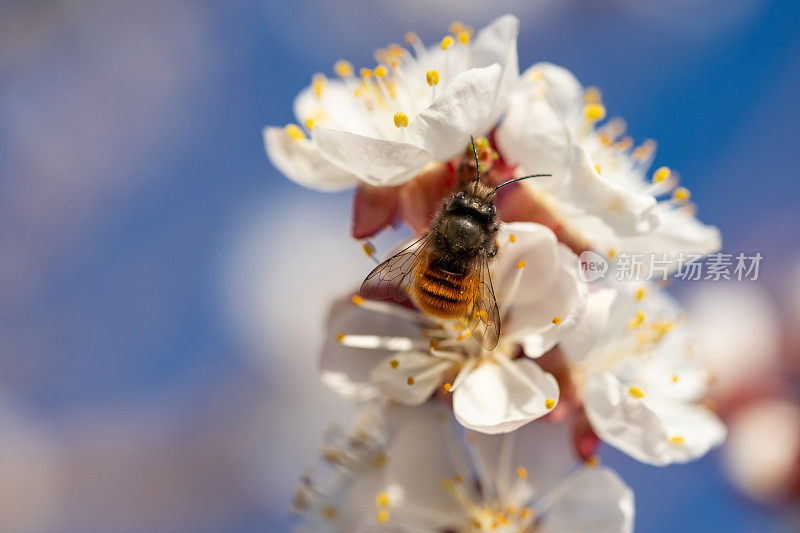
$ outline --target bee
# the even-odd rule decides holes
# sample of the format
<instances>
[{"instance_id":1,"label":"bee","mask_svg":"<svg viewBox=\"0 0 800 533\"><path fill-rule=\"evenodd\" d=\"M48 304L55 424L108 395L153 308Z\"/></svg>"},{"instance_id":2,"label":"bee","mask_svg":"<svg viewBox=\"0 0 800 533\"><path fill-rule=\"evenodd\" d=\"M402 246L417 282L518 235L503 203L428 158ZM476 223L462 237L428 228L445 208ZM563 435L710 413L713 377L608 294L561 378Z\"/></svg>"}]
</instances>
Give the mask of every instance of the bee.
<instances>
[{"instance_id":1,"label":"bee","mask_svg":"<svg viewBox=\"0 0 800 533\"><path fill-rule=\"evenodd\" d=\"M499 251L497 236L499 224L494 198L499 188L524 179L551 175L540 174L515 178L492 188L480 182L480 165L474 139L470 138L477 171L474 181L461 181L451 195L443 200L428 229L418 240L375 267L362 284L360 292L364 298L404 300L410 298L421 311L442 319L456 319L462 327L467 328L484 349L490 351L497 345L500 334L500 317L488 267Z\"/></svg>"}]
</instances>

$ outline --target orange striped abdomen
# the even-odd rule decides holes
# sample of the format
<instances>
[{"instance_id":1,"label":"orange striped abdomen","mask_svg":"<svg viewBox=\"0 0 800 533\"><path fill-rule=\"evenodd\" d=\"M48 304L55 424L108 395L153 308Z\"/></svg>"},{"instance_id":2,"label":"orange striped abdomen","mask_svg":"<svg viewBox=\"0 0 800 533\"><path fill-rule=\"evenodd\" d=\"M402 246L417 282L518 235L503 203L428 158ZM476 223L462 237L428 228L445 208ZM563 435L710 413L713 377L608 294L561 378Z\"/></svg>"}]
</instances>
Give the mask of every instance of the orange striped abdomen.
<instances>
[{"instance_id":1,"label":"orange striped abdomen","mask_svg":"<svg viewBox=\"0 0 800 533\"><path fill-rule=\"evenodd\" d=\"M439 318L458 318L466 315L474 299L478 283L478 277L476 273L469 270L463 274L455 274L433 267L429 264L418 269L415 275L415 282L413 286L413 292L415 303L424 311Z\"/></svg>"}]
</instances>

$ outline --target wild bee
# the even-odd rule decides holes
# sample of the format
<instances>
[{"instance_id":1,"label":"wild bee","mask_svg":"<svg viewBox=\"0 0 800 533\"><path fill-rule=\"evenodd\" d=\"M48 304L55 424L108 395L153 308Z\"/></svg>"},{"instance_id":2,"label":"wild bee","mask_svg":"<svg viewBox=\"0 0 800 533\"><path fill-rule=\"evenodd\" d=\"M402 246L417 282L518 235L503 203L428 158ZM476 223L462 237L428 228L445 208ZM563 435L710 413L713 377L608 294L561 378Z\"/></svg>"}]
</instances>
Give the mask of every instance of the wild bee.
<instances>
[{"instance_id":1,"label":"wild bee","mask_svg":"<svg viewBox=\"0 0 800 533\"><path fill-rule=\"evenodd\" d=\"M404 300L410 297L420 310L436 317L458 320L486 350L492 350L497 345L500 333L500 316L490 277L489 265L500 249L496 237L499 225L494 198L499 189L511 183L534 177L550 176L546 174L530 175L509 180L495 187L486 186L480 182L480 165L475 140L471 138L477 177L472 181L459 183L454 192L443 200L428 229L418 240L378 265L365 279L360 290L362 297L369 298Z\"/></svg>"}]
</instances>

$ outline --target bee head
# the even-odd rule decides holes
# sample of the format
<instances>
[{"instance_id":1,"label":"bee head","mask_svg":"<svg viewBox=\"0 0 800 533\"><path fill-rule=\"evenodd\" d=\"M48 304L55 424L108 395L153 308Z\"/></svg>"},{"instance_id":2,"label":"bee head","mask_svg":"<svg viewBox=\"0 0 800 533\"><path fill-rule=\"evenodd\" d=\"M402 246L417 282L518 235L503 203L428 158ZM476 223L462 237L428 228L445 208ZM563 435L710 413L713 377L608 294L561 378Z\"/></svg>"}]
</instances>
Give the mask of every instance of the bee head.
<instances>
[{"instance_id":1,"label":"bee head","mask_svg":"<svg viewBox=\"0 0 800 533\"><path fill-rule=\"evenodd\" d=\"M469 215L481 221L487 222L496 216L496 208L493 201L482 198L478 196L469 194L463 191L459 191L453 196L452 208L455 212Z\"/></svg>"}]
</instances>

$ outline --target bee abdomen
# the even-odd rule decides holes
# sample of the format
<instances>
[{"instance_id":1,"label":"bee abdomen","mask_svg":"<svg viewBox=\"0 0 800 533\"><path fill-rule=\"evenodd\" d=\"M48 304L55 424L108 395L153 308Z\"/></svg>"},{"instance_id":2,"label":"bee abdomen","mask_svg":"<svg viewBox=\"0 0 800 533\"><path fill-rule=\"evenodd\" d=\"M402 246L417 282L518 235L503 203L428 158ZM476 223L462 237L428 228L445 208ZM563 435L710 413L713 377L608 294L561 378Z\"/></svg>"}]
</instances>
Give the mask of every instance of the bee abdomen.
<instances>
[{"instance_id":1,"label":"bee abdomen","mask_svg":"<svg viewBox=\"0 0 800 533\"><path fill-rule=\"evenodd\" d=\"M475 284L475 276L471 274L463 275L452 274L435 268L427 268L418 272L414 290L416 302L421 309L435 316L443 318L455 318L465 315L474 298Z\"/></svg>"}]
</instances>

